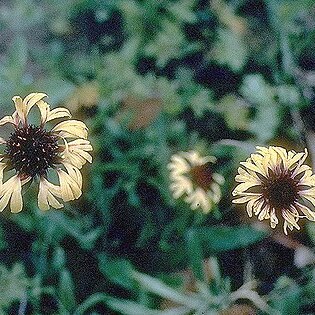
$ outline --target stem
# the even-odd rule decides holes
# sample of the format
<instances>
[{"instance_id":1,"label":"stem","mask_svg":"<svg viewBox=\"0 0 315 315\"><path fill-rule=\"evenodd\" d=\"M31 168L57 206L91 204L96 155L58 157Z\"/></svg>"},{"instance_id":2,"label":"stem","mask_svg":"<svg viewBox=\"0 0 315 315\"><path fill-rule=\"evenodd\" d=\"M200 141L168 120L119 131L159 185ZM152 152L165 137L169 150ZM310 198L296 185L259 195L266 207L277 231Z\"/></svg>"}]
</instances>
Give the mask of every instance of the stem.
<instances>
[{"instance_id":1,"label":"stem","mask_svg":"<svg viewBox=\"0 0 315 315\"><path fill-rule=\"evenodd\" d=\"M107 300L108 300L106 295L103 293L95 293L89 297L82 303L79 305L77 309L74 313L76 315L82 315L90 308L96 304L101 303L102 303L106 304Z\"/></svg>"},{"instance_id":2,"label":"stem","mask_svg":"<svg viewBox=\"0 0 315 315\"><path fill-rule=\"evenodd\" d=\"M26 311L27 303L27 296L25 293L21 299L18 311L18 315L24 315Z\"/></svg>"}]
</instances>

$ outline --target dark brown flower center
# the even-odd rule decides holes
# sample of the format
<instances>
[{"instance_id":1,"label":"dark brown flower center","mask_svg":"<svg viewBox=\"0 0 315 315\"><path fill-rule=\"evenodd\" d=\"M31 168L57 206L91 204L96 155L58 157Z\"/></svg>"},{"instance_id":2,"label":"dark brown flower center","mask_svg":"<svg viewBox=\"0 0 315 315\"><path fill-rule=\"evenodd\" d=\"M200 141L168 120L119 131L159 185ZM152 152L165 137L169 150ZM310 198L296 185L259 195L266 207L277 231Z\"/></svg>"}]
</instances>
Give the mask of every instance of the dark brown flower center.
<instances>
[{"instance_id":1,"label":"dark brown flower center","mask_svg":"<svg viewBox=\"0 0 315 315\"><path fill-rule=\"evenodd\" d=\"M263 194L265 198L272 207L276 209L281 209L285 208L288 209L290 205L292 205L298 198L298 192L299 190L297 185L298 181L292 178L289 173L277 174L278 175L271 173L268 179L265 179L262 184Z\"/></svg>"},{"instance_id":2,"label":"dark brown flower center","mask_svg":"<svg viewBox=\"0 0 315 315\"><path fill-rule=\"evenodd\" d=\"M34 177L37 175L44 175L49 167L52 167L57 158L58 150L57 136L41 128L33 126L28 126L20 128L16 128L7 142L5 152L11 166L21 175Z\"/></svg>"},{"instance_id":3,"label":"dark brown flower center","mask_svg":"<svg viewBox=\"0 0 315 315\"><path fill-rule=\"evenodd\" d=\"M206 191L210 189L211 183L213 182L212 175L212 171L210 167L210 163L206 163L206 164L195 166L190 170L190 174L192 181L196 186L200 187Z\"/></svg>"}]
</instances>

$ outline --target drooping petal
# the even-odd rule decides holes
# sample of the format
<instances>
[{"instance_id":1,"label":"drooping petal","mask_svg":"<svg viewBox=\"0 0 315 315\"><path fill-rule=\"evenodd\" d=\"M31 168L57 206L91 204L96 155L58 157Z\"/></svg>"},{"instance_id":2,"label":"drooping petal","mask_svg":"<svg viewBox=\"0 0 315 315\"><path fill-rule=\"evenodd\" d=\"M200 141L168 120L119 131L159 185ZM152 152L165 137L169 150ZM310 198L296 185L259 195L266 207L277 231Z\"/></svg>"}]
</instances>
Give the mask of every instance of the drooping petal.
<instances>
[{"instance_id":1,"label":"drooping petal","mask_svg":"<svg viewBox=\"0 0 315 315\"><path fill-rule=\"evenodd\" d=\"M261 182L259 178L256 173L249 170L245 170L241 167L239 167L238 170L239 175L236 175L235 180L238 182L243 182L250 181L257 182Z\"/></svg>"},{"instance_id":2,"label":"drooping petal","mask_svg":"<svg viewBox=\"0 0 315 315\"><path fill-rule=\"evenodd\" d=\"M71 115L69 110L65 108L59 107L52 110L50 110L50 108L49 104L42 100L41 100L37 102L37 105L40 111L41 115L41 123L42 125L49 121L59 118L65 118L63 117L71 118Z\"/></svg>"},{"instance_id":3,"label":"drooping petal","mask_svg":"<svg viewBox=\"0 0 315 315\"><path fill-rule=\"evenodd\" d=\"M48 103L42 100L39 100L37 103L37 107L39 108L41 119L41 125L44 125L46 123L49 111L50 111L50 107Z\"/></svg>"},{"instance_id":4,"label":"drooping petal","mask_svg":"<svg viewBox=\"0 0 315 315\"><path fill-rule=\"evenodd\" d=\"M202 165L208 163L208 162L213 163L217 162L216 161L216 158L212 156L209 156L201 157L198 152L194 151L190 151L188 152L181 152L180 154L188 160L192 166Z\"/></svg>"},{"instance_id":5,"label":"drooping petal","mask_svg":"<svg viewBox=\"0 0 315 315\"><path fill-rule=\"evenodd\" d=\"M299 192L300 195L305 198L313 204L314 207L315 205L315 188L309 188L311 189L304 190Z\"/></svg>"},{"instance_id":6,"label":"drooping petal","mask_svg":"<svg viewBox=\"0 0 315 315\"><path fill-rule=\"evenodd\" d=\"M282 211L282 215L285 220L288 224L288 225L290 229L290 225L294 227L298 230L300 230L300 228L298 224L297 223L297 218L289 211L291 210L283 209Z\"/></svg>"},{"instance_id":7,"label":"drooping petal","mask_svg":"<svg viewBox=\"0 0 315 315\"><path fill-rule=\"evenodd\" d=\"M275 209L273 208L271 209L270 218L270 224L271 228L275 228L278 223L279 222L275 212Z\"/></svg>"},{"instance_id":8,"label":"drooping petal","mask_svg":"<svg viewBox=\"0 0 315 315\"><path fill-rule=\"evenodd\" d=\"M67 143L65 140L65 149L62 154L65 162L73 165L80 169L87 161L92 164L92 157L88 152L92 151L93 149L89 141L84 139L77 139Z\"/></svg>"},{"instance_id":9,"label":"drooping petal","mask_svg":"<svg viewBox=\"0 0 315 315\"><path fill-rule=\"evenodd\" d=\"M208 192L209 195L210 193L211 199L212 199L214 203L218 203L221 199L221 190L219 184L218 184L215 182L213 182L210 187L211 188Z\"/></svg>"},{"instance_id":10,"label":"drooping petal","mask_svg":"<svg viewBox=\"0 0 315 315\"><path fill-rule=\"evenodd\" d=\"M313 221L315 221L315 211L313 211L309 208L304 205L301 204L297 202L296 204L298 209L306 216L308 220Z\"/></svg>"},{"instance_id":11,"label":"drooping petal","mask_svg":"<svg viewBox=\"0 0 315 315\"><path fill-rule=\"evenodd\" d=\"M5 116L1 119L0 120L0 126L4 125L8 123L14 124L14 125L16 124L14 118L11 116Z\"/></svg>"},{"instance_id":12,"label":"drooping petal","mask_svg":"<svg viewBox=\"0 0 315 315\"><path fill-rule=\"evenodd\" d=\"M59 177L61 193L61 197L66 203L66 201L70 201L76 199L78 199L81 195L82 194L81 189L79 183L75 180L66 172L60 169L57 172Z\"/></svg>"},{"instance_id":13,"label":"drooping petal","mask_svg":"<svg viewBox=\"0 0 315 315\"><path fill-rule=\"evenodd\" d=\"M62 208L64 205L59 202L55 197L60 198L61 198L61 191L60 186L55 185L51 183L45 178L42 175L40 178L39 188L38 199L38 205L39 209L44 210L49 210L50 206L56 209Z\"/></svg>"},{"instance_id":14,"label":"drooping petal","mask_svg":"<svg viewBox=\"0 0 315 315\"><path fill-rule=\"evenodd\" d=\"M250 188L261 184L259 181L255 181L257 182L246 182L242 183L237 186L236 187L234 190L233 194L238 195L236 194L244 192Z\"/></svg>"},{"instance_id":15,"label":"drooping petal","mask_svg":"<svg viewBox=\"0 0 315 315\"><path fill-rule=\"evenodd\" d=\"M184 176L180 176L175 180L173 182L170 186L170 190L173 192L173 196L176 200L177 199L186 193L187 194L192 193L193 189L193 186L190 180Z\"/></svg>"},{"instance_id":16,"label":"drooping petal","mask_svg":"<svg viewBox=\"0 0 315 315\"><path fill-rule=\"evenodd\" d=\"M58 134L62 137L67 138L67 137L74 138L80 138L87 139L87 135L88 129L86 125L82 122L77 120L68 120L58 123L52 130L52 131Z\"/></svg>"},{"instance_id":17,"label":"drooping petal","mask_svg":"<svg viewBox=\"0 0 315 315\"><path fill-rule=\"evenodd\" d=\"M185 199L186 202L191 204L191 207L193 210L198 208L199 206L203 211L204 213L208 213L210 211L211 207L211 201L207 196L206 192L202 189L200 188L198 188L190 194L189 193Z\"/></svg>"},{"instance_id":18,"label":"drooping petal","mask_svg":"<svg viewBox=\"0 0 315 315\"><path fill-rule=\"evenodd\" d=\"M25 124L26 118L26 114L25 116L26 109L23 102L22 98L19 96L14 96L12 99L15 105L17 115L19 116L19 120L24 124ZM7 115L6 117L8 117Z\"/></svg>"},{"instance_id":19,"label":"drooping petal","mask_svg":"<svg viewBox=\"0 0 315 315\"><path fill-rule=\"evenodd\" d=\"M253 209L255 215L258 215L262 209L262 208L264 204L264 200L261 198L260 200L259 198L255 204L255 207Z\"/></svg>"},{"instance_id":20,"label":"drooping petal","mask_svg":"<svg viewBox=\"0 0 315 315\"><path fill-rule=\"evenodd\" d=\"M311 186L313 185L315 181L314 180L314 176L311 170L312 169L307 169L304 173L300 180L299 181L298 185Z\"/></svg>"},{"instance_id":21,"label":"drooping petal","mask_svg":"<svg viewBox=\"0 0 315 315\"><path fill-rule=\"evenodd\" d=\"M65 108L61 107L59 107L49 111L49 112L47 116L46 122L59 118L63 118L66 117L71 118L71 115L69 110Z\"/></svg>"},{"instance_id":22,"label":"drooping petal","mask_svg":"<svg viewBox=\"0 0 315 315\"><path fill-rule=\"evenodd\" d=\"M66 163L64 162L63 164L65 167L69 175L75 180L78 185L81 190L82 188L82 175L79 169L73 165L68 163Z\"/></svg>"},{"instance_id":23,"label":"drooping petal","mask_svg":"<svg viewBox=\"0 0 315 315\"><path fill-rule=\"evenodd\" d=\"M167 166L169 170L173 173L180 174L186 173L190 171L191 167L187 161L182 157L178 155L174 155L171 157L171 161Z\"/></svg>"},{"instance_id":24,"label":"drooping petal","mask_svg":"<svg viewBox=\"0 0 315 315\"><path fill-rule=\"evenodd\" d=\"M0 211L3 211L10 201L10 208L12 213L17 213L21 211L23 207L23 204L21 190L22 185L26 183L31 178L21 181L19 175L14 175L8 180L4 183L3 184L0 190Z\"/></svg>"},{"instance_id":25,"label":"drooping petal","mask_svg":"<svg viewBox=\"0 0 315 315\"><path fill-rule=\"evenodd\" d=\"M251 161L247 161L245 162L240 162L240 164L244 166L246 168L253 171L258 173L264 176L265 178L267 175L264 169L260 168L256 165L250 162Z\"/></svg>"},{"instance_id":26,"label":"drooping petal","mask_svg":"<svg viewBox=\"0 0 315 315\"><path fill-rule=\"evenodd\" d=\"M25 116L27 116L30 110L34 105L45 97L47 97L48 96L44 93L31 93L25 97L23 101L25 110Z\"/></svg>"},{"instance_id":27,"label":"drooping petal","mask_svg":"<svg viewBox=\"0 0 315 315\"><path fill-rule=\"evenodd\" d=\"M261 221L270 217L269 212L270 207L267 204L265 207L264 206L258 216L258 220Z\"/></svg>"},{"instance_id":28,"label":"drooping petal","mask_svg":"<svg viewBox=\"0 0 315 315\"><path fill-rule=\"evenodd\" d=\"M257 199L257 196L245 196L241 197L237 199L233 199L232 202L233 203L238 204L245 203L251 200L256 199Z\"/></svg>"},{"instance_id":29,"label":"drooping petal","mask_svg":"<svg viewBox=\"0 0 315 315\"><path fill-rule=\"evenodd\" d=\"M225 181L224 177L220 174L216 173L213 173L212 177L214 181L220 185L223 185Z\"/></svg>"},{"instance_id":30,"label":"drooping petal","mask_svg":"<svg viewBox=\"0 0 315 315\"><path fill-rule=\"evenodd\" d=\"M288 161L288 166L289 168L297 162L300 161L302 163L304 162L308 154L307 151L307 149L305 149L305 152L297 153Z\"/></svg>"}]
</instances>

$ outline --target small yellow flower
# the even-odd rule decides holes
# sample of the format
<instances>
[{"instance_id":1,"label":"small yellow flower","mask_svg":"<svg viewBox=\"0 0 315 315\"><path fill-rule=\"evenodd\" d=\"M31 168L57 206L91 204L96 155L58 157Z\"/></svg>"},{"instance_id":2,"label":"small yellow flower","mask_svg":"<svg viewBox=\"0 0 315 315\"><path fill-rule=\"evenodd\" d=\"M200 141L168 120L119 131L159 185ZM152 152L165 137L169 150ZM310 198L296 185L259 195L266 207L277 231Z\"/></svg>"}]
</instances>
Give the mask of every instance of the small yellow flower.
<instances>
[{"instance_id":1,"label":"small yellow flower","mask_svg":"<svg viewBox=\"0 0 315 315\"><path fill-rule=\"evenodd\" d=\"M16 109L12 116L6 116L0 119L0 126L10 124L15 128L7 140L0 138L0 144L5 146L4 153L0 155L0 212L10 203L11 212L17 213L23 209L22 188L24 184L35 179L39 178L38 207L43 210L47 210L51 207L56 208L63 208L61 200L66 201L77 199L81 196L82 180L80 170L87 161L92 163L92 158L89 153L93 149L87 138L87 127L83 122L75 120L68 120L60 122L49 131L44 128L46 123L58 118L72 118L69 110L65 108L56 108L51 110L49 105L43 99L47 95L43 93L31 93L23 99L19 96L12 97ZM36 105L40 113L40 126L30 125L27 120L29 112ZM51 183L47 178L51 171L55 171L59 179L59 185ZM14 174L3 183L4 171L8 173L13 170Z\"/></svg>"},{"instance_id":2,"label":"small yellow flower","mask_svg":"<svg viewBox=\"0 0 315 315\"><path fill-rule=\"evenodd\" d=\"M258 216L258 220L270 219L270 224L273 229L279 223L279 219L283 220L283 225L284 233L287 234L287 227L292 231L294 227L299 230L298 220L305 217L311 221L315 221L315 212L310 209L309 206L315 206L315 178L310 167L303 164L307 156L307 150L300 153L293 151L287 151L280 147L271 146L267 148L263 147L257 147L257 153L253 154L244 162L239 163L243 166L238 169L238 174L235 179L239 183L231 194L240 198L233 200L233 203L247 203L246 207L249 217L252 217L252 213Z\"/></svg>"},{"instance_id":3,"label":"small yellow flower","mask_svg":"<svg viewBox=\"0 0 315 315\"><path fill-rule=\"evenodd\" d=\"M212 208L214 203L218 203L221 198L221 192L220 185L224 183L224 178L219 174L212 172L211 164L217 160L212 156L201 157L196 151L192 151L188 152L181 152L172 156L171 161L168 165L170 172L171 183L170 188L175 199L179 198L185 194L185 201L190 204L193 210L199 207L203 210L204 213L208 213Z\"/></svg>"}]
</instances>

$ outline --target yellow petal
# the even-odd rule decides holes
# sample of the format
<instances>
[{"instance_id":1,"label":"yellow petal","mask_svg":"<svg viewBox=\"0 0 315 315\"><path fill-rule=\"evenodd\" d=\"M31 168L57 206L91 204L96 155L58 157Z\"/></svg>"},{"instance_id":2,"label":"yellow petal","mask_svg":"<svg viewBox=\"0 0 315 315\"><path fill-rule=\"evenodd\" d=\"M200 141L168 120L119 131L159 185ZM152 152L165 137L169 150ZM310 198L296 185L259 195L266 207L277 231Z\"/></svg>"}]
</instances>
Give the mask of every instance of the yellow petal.
<instances>
[{"instance_id":1,"label":"yellow petal","mask_svg":"<svg viewBox=\"0 0 315 315\"><path fill-rule=\"evenodd\" d=\"M234 190L234 194L242 193L243 192L252 187L256 186L260 184L259 182L244 182L246 183L242 183L236 186L236 188Z\"/></svg>"},{"instance_id":2,"label":"yellow petal","mask_svg":"<svg viewBox=\"0 0 315 315\"><path fill-rule=\"evenodd\" d=\"M81 195L82 194L79 183L70 176L69 174L62 170L57 170L58 176L59 176L61 195L63 201L68 201L76 199L78 199Z\"/></svg>"},{"instance_id":3,"label":"yellow petal","mask_svg":"<svg viewBox=\"0 0 315 315\"><path fill-rule=\"evenodd\" d=\"M221 197L221 191L220 187L217 183L213 182L210 187L211 189L212 198L210 199L212 199L214 203L218 203L220 201Z\"/></svg>"},{"instance_id":4,"label":"yellow petal","mask_svg":"<svg viewBox=\"0 0 315 315\"><path fill-rule=\"evenodd\" d=\"M269 206L266 206L263 208L262 209L258 216L258 220L261 221L268 218L269 216Z\"/></svg>"},{"instance_id":5,"label":"yellow petal","mask_svg":"<svg viewBox=\"0 0 315 315\"><path fill-rule=\"evenodd\" d=\"M23 101L21 97L19 96L14 96L12 99L13 103L14 102L17 114L18 114L20 120L24 123L25 123L26 118L25 111L26 113L26 109L23 103Z\"/></svg>"},{"instance_id":6,"label":"yellow petal","mask_svg":"<svg viewBox=\"0 0 315 315\"><path fill-rule=\"evenodd\" d=\"M28 181L28 179L22 182L21 184L21 181L18 175L14 175L8 180L4 183L3 184L0 190L0 211L4 211L3 210L8 204L10 200L10 204L11 212L12 212L16 213L21 211L23 206L21 190L21 185Z\"/></svg>"},{"instance_id":7,"label":"yellow petal","mask_svg":"<svg viewBox=\"0 0 315 315\"><path fill-rule=\"evenodd\" d=\"M46 123L49 111L50 111L50 107L48 103L42 100L39 100L37 103L37 107L39 108L41 117L41 123L42 125Z\"/></svg>"},{"instance_id":8,"label":"yellow petal","mask_svg":"<svg viewBox=\"0 0 315 315\"><path fill-rule=\"evenodd\" d=\"M285 209L283 210L282 211L282 215L285 220L286 221L288 222L288 226L290 225L294 227L299 230L300 230L300 228L298 224L296 223L296 219L290 212L290 210Z\"/></svg>"},{"instance_id":9,"label":"yellow petal","mask_svg":"<svg viewBox=\"0 0 315 315\"><path fill-rule=\"evenodd\" d=\"M307 154L303 152L301 153L296 153L296 155L289 160L288 163L288 167L290 167L294 164L300 160L302 161L302 157L305 161L305 159L307 155Z\"/></svg>"},{"instance_id":10,"label":"yellow petal","mask_svg":"<svg viewBox=\"0 0 315 315\"><path fill-rule=\"evenodd\" d=\"M86 126L83 122L76 120L69 120L58 123L52 130L54 132L58 132L58 134L62 137L68 138L66 137L82 138L86 139L87 137L88 128Z\"/></svg>"},{"instance_id":11,"label":"yellow petal","mask_svg":"<svg viewBox=\"0 0 315 315\"><path fill-rule=\"evenodd\" d=\"M232 200L232 203L234 203L238 204L247 202L254 199L257 199L257 197L249 196L243 196L243 197L236 199Z\"/></svg>"},{"instance_id":12,"label":"yellow petal","mask_svg":"<svg viewBox=\"0 0 315 315\"><path fill-rule=\"evenodd\" d=\"M37 102L41 100L45 97L48 96L44 93L31 93L25 97L23 101L25 110L25 115L27 116L30 110Z\"/></svg>"},{"instance_id":13,"label":"yellow petal","mask_svg":"<svg viewBox=\"0 0 315 315\"><path fill-rule=\"evenodd\" d=\"M263 203L264 205L264 201L263 199L259 199L259 201L258 199L253 208L253 210L255 215L258 215L262 209Z\"/></svg>"},{"instance_id":14,"label":"yellow petal","mask_svg":"<svg viewBox=\"0 0 315 315\"><path fill-rule=\"evenodd\" d=\"M48 112L48 113L47 117L46 122L59 118L61 118L66 117L71 118L71 114L69 110L65 108L59 107L60 108L56 108Z\"/></svg>"},{"instance_id":15,"label":"yellow petal","mask_svg":"<svg viewBox=\"0 0 315 315\"><path fill-rule=\"evenodd\" d=\"M13 117L11 116L5 116L1 119L0 120L0 126L4 125L8 123L15 124L15 121Z\"/></svg>"},{"instance_id":16,"label":"yellow petal","mask_svg":"<svg viewBox=\"0 0 315 315\"><path fill-rule=\"evenodd\" d=\"M309 166L304 164L302 166L299 162L299 165L297 166L292 174L292 178L293 178L299 174L308 170L311 169Z\"/></svg>"},{"instance_id":17,"label":"yellow petal","mask_svg":"<svg viewBox=\"0 0 315 315\"><path fill-rule=\"evenodd\" d=\"M254 205L258 200L256 199L252 199L247 203L246 208L246 210L249 217L253 217L252 216Z\"/></svg>"},{"instance_id":18,"label":"yellow petal","mask_svg":"<svg viewBox=\"0 0 315 315\"><path fill-rule=\"evenodd\" d=\"M187 195L187 196L185 199L186 202L191 204L191 208L194 210L200 207L203 211L205 213L209 212L211 208L211 201L204 190L200 188L198 188L192 193Z\"/></svg>"},{"instance_id":19,"label":"yellow petal","mask_svg":"<svg viewBox=\"0 0 315 315\"><path fill-rule=\"evenodd\" d=\"M92 161L92 156L86 151L92 151L93 149L89 141L84 139L77 139L68 143L65 140L65 149L62 154L65 162L71 164L80 169L86 162L87 161L91 163Z\"/></svg>"},{"instance_id":20,"label":"yellow petal","mask_svg":"<svg viewBox=\"0 0 315 315\"><path fill-rule=\"evenodd\" d=\"M55 185L51 183L46 179L42 176L43 177L40 177L39 189L38 198L38 205L39 209L43 210L47 210L51 207L50 206L57 209L63 207L63 203L62 205L55 197L61 198L61 195L60 186Z\"/></svg>"},{"instance_id":21,"label":"yellow petal","mask_svg":"<svg viewBox=\"0 0 315 315\"><path fill-rule=\"evenodd\" d=\"M259 173L265 177L267 176L267 175L264 169L259 168L258 166L250 162L240 162L240 164L244 166L246 168L255 172Z\"/></svg>"},{"instance_id":22,"label":"yellow petal","mask_svg":"<svg viewBox=\"0 0 315 315\"><path fill-rule=\"evenodd\" d=\"M11 197L10 206L12 214L13 213L17 213L21 211L23 207L22 195L21 190L21 182L19 177L17 175L12 183L12 186L14 186Z\"/></svg>"},{"instance_id":23,"label":"yellow petal","mask_svg":"<svg viewBox=\"0 0 315 315\"><path fill-rule=\"evenodd\" d=\"M271 209L270 218L270 224L272 228L275 228L278 223L279 222L277 217L275 213L275 209L273 208Z\"/></svg>"},{"instance_id":24,"label":"yellow petal","mask_svg":"<svg viewBox=\"0 0 315 315\"><path fill-rule=\"evenodd\" d=\"M310 209L307 207L299 203L295 203L297 204L297 208L302 211L302 212L307 218L308 219L312 221L315 221L315 212Z\"/></svg>"}]
</instances>

